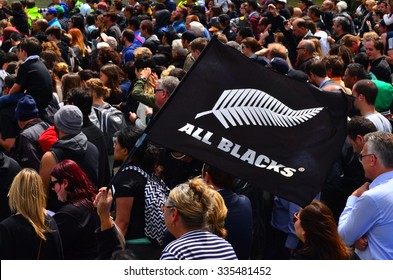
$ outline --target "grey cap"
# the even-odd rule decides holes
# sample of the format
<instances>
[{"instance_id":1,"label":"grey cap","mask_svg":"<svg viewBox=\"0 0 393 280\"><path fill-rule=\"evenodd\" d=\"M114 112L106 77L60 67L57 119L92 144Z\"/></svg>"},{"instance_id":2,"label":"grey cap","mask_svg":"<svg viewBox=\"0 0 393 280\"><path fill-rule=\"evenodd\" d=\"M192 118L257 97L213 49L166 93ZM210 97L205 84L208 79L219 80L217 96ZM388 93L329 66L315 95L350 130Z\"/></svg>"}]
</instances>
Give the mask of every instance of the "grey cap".
<instances>
[{"instance_id":1,"label":"grey cap","mask_svg":"<svg viewBox=\"0 0 393 280\"><path fill-rule=\"evenodd\" d=\"M67 105L62 107L55 113L54 118L54 123L56 127L57 128L63 132L67 134L76 134L80 133L83 122L83 116L81 110L77 107L73 105Z\"/></svg>"}]
</instances>

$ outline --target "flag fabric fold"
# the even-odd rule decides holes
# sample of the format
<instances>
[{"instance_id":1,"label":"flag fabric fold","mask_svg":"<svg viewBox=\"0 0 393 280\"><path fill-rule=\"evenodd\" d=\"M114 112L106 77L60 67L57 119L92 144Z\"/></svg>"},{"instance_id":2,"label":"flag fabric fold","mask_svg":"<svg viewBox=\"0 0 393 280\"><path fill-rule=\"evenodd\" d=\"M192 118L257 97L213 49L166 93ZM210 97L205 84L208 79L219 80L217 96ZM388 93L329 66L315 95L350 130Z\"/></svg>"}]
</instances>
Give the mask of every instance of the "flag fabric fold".
<instances>
[{"instance_id":1,"label":"flag fabric fold","mask_svg":"<svg viewBox=\"0 0 393 280\"><path fill-rule=\"evenodd\" d=\"M310 85L292 79L261 66L236 50L221 43L214 37L186 76L146 130L148 139L165 147L193 157L223 170L279 196L302 206L306 205L320 192L333 163L339 156L345 137L347 99L342 93L324 92Z\"/></svg>"}]
</instances>

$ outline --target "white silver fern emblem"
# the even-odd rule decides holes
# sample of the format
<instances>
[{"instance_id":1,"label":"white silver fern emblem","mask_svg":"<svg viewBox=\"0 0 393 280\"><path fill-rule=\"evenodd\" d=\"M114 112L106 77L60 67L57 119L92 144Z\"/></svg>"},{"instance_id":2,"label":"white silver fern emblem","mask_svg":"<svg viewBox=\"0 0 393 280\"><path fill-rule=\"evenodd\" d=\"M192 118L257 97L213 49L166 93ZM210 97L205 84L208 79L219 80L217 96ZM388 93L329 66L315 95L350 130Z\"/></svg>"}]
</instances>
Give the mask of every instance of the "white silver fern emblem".
<instances>
[{"instance_id":1,"label":"white silver fern emblem","mask_svg":"<svg viewBox=\"0 0 393 280\"><path fill-rule=\"evenodd\" d=\"M286 127L292 127L298 125L307 121L319 113L324 108L322 107L298 110L293 110L275 98L265 92L255 89L234 89L230 90L225 90L217 101L212 110L199 113L195 116L195 119L213 113L225 128L229 128L228 121L232 126L243 125L275 126Z\"/></svg>"}]
</instances>

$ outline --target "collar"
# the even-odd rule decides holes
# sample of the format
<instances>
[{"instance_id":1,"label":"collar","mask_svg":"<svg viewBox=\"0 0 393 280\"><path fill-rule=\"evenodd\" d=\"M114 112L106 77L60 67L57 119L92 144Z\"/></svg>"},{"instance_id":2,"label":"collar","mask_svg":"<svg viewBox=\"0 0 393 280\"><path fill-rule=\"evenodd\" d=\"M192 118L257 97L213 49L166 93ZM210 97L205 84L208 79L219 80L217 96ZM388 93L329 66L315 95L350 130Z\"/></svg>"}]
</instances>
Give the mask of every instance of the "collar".
<instances>
[{"instance_id":1,"label":"collar","mask_svg":"<svg viewBox=\"0 0 393 280\"><path fill-rule=\"evenodd\" d=\"M27 57L23 63L24 63L30 60L39 59L39 56L37 55L34 55Z\"/></svg>"},{"instance_id":2,"label":"collar","mask_svg":"<svg viewBox=\"0 0 393 280\"><path fill-rule=\"evenodd\" d=\"M323 80L319 86L319 88L322 88L327 82L331 80L332 79L328 78L324 80L324 82Z\"/></svg>"},{"instance_id":3,"label":"collar","mask_svg":"<svg viewBox=\"0 0 393 280\"><path fill-rule=\"evenodd\" d=\"M369 186L369 190L370 189L377 187L377 186L382 184L389 180L392 180L393 178L393 171L389 171L381 174L373 180Z\"/></svg>"}]
</instances>

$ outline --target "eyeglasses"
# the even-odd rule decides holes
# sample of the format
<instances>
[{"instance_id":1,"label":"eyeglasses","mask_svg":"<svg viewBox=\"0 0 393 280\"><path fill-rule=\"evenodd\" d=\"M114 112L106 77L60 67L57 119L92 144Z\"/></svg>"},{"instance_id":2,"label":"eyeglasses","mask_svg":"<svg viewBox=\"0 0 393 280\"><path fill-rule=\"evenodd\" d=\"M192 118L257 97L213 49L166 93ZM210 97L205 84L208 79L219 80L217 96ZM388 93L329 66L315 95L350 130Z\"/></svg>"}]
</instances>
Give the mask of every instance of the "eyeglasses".
<instances>
[{"instance_id":1,"label":"eyeglasses","mask_svg":"<svg viewBox=\"0 0 393 280\"><path fill-rule=\"evenodd\" d=\"M296 50L305 49L304 47L297 47Z\"/></svg>"},{"instance_id":2,"label":"eyeglasses","mask_svg":"<svg viewBox=\"0 0 393 280\"><path fill-rule=\"evenodd\" d=\"M161 210L164 214L165 213L165 209L170 209L175 207L177 206L173 206L167 205L169 206L165 205L163 205L161 206Z\"/></svg>"},{"instance_id":3,"label":"eyeglasses","mask_svg":"<svg viewBox=\"0 0 393 280\"><path fill-rule=\"evenodd\" d=\"M300 210L298 212L294 213L293 220L294 224L295 223L299 220L299 216Z\"/></svg>"},{"instance_id":4,"label":"eyeglasses","mask_svg":"<svg viewBox=\"0 0 393 280\"><path fill-rule=\"evenodd\" d=\"M49 182L50 189L55 188L53 187L57 184L55 183L59 183L59 185L62 181L62 179L58 179L60 180L50 181L50 184Z\"/></svg>"},{"instance_id":5,"label":"eyeglasses","mask_svg":"<svg viewBox=\"0 0 393 280\"><path fill-rule=\"evenodd\" d=\"M366 155L359 154L358 157L359 162L362 162L362 160L364 157L371 156L375 156L375 154L364 154Z\"/></svg>"},{"instance_id":6,"label":"eyeglasses","mask_svg":"<svg viewBox=\"0 0 393 280\"><path fill-rule=\"evenodd\" d=\"M166 90L164 89L155 89L154 91L155 95L157 92L161 92Z\"/></svg>"}]
</instances>

